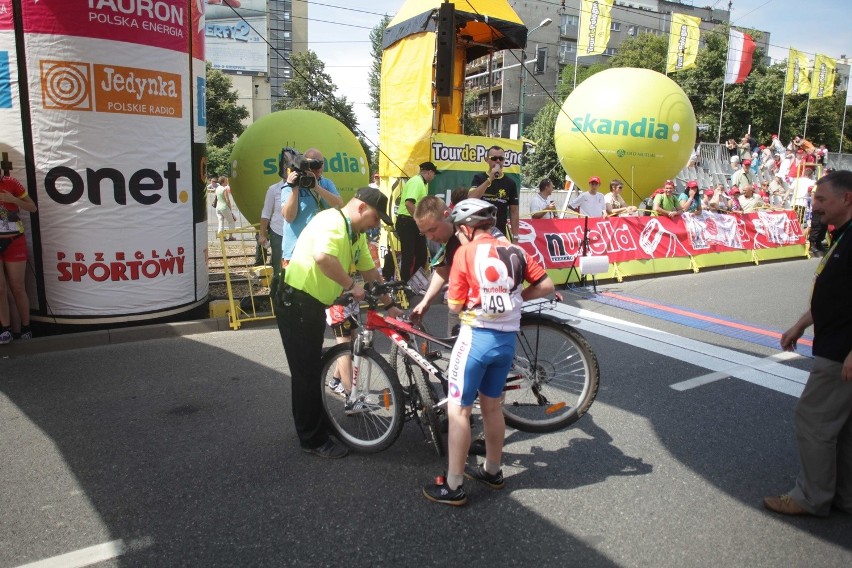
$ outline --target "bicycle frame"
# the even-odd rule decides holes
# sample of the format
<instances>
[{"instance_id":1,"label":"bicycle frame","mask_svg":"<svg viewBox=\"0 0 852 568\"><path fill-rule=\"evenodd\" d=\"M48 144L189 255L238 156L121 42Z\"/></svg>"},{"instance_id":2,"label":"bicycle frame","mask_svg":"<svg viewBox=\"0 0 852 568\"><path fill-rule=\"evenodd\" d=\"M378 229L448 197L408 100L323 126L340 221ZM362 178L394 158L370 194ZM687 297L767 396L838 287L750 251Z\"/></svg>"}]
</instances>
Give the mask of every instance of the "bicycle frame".
<instances>
[{"instance_id":1,"label":"bicycle frame","mask_svg":"<svg viewBox=\"0 0 852 568\"><path fill-rule=\"evenodd\" d=\"M416 347L412 347L411 342L412 336L424 338L447 348L452 348L452 345L423 331L416 328L409 323L398 319L384 316L372 309L368 309L364 330L360 332L354 347L354 356L359 357L362 348L372 346L373 336L373 331L379 331L387 337L411 360L415 362L418 366L441 382L447 382L444 373L423 356ZM356 383L353 378L353 390ZM356 361L356 368L361 361ZM446 403L443 399L440 404Z\"/></svg>"}]
</instances>

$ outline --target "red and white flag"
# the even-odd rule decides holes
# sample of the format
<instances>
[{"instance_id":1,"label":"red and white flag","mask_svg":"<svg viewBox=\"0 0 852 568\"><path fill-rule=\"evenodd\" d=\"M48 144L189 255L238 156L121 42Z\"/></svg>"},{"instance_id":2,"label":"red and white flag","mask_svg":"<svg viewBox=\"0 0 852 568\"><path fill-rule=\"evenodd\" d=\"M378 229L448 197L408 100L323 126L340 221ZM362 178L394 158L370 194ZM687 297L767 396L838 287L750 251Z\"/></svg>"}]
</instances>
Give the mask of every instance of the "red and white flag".
<instances>
[{"instance_id":1,"label":"red and white flag","mask_svg":"<svg viewBox=\"0 0 852 568\"><path fill-rule=\"evenodd\" d=\"M741 83L745 81L752 68L752 58L756 45L752 37L747 34L731 28L730 31L725 79L725 83L730 84Z\"/></svg>"}]
</instances>

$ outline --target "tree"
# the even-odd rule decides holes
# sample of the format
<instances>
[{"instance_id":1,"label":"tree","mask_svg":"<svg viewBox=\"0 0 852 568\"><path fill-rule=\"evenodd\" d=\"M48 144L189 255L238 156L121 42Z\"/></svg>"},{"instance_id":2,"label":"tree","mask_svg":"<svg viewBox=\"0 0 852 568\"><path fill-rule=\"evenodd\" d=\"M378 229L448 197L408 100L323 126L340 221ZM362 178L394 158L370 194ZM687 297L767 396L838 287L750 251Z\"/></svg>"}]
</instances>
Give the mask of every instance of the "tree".
<instances>
[{"instance_id":1,"label":"tree","mask_svg":"<svg viewBox=\"0 0 852 568\"><path fill-rule=\"evenodd\" d=\"M358 122L351 103L344 97L337 97L335 93L337 89L330 76L325 71L325 65L311 49L304 52L293 54L291 61L293 76L283 87L284 95L275 105L275 110L304 109L317 111L336 118L358 136Z\"/></svg>"},{"instance_id":2,"label":"tree","mask_svg":"<svg viewBox=\"0 0 852 568\"><path fill-rule=\"evenodd\" d=\"M522 168L522 186L536 186L539 181L547 177L553 180L556 187L562 187L562 170L555 150L554 133L556 120L560 112L560 104L550 101L541 108L525 131L525 136L536 143L535 149L525 155Z\"/></svg>"},{"instance_id":3,"label":"tree","mask_svg":"<svg viewBox=\"0 0 852 568\"><path fill-rule=\"evenodd\" d=\"M373 112L376 119L379 119L380 110L381 68L382 64L384 32L391 20L391 16L385 15L381 21L370 31L370 39L372 46L372 50L373 62L368 76L370 92L370 101L368 105Z\"/></svg>"},{"instance_id":4,"label":"tree","mask_svg":"<svg viewBox=\"0 0 852 568\"><path fill-rule=\"evenodd\" d=\"M650 69L665 74L668 46L668 35L658 35L647 33L641 33L636 36L628 38L619 47L617 53L612 59L610 64L612 68L629 67Z\"/></svg>"},{"instance_id":5,"label":"tree","mask_svg":"<svg viewBox=\"0 0 852 568\"><path fill-rule=\"evenodd\" d=\"M525 130L524 135L535 143L535 149L525 156L522 171L522 185L534 186L542 179L548 177L553 180L556 187L561 187L563 172L556 153L554 136L556 120L562 111L561 107L564 100L573 90L574 65L568 65L563 68L557 88L556 99L549 102L537 113L529 127ZM608 68L607 64L594 64L588 67L580 67L577 71L577 81L578 85L593 75Z\"/></svg>"},{"instance_id":6,"label":"tree","mask_svg":"<svg viewBox=\"0 0 852 568\"><path fill-rule=\"evenodd\" d=\"M485 119L478 119L472 116L472 111L476 102L477 97L473 92L465 92L464 98L462 120L462 131L465 135L474 136L485 136Z\"/></svg>"},{"instance_id":7,"label":"tree","mask_svg":"<svg viewBox=\"0 0 852 568\"><path fill-rule=\"evenodd\" d=\"M223 147L232 142L242 133L245 128L241 121L249 117L249 112L244 106L237 104L238 94L233 88L232 80L220 71L213 68L210 62L206 62L206 107L207 129L207 143L217 147Z\"/></svg>"}]
</instances>

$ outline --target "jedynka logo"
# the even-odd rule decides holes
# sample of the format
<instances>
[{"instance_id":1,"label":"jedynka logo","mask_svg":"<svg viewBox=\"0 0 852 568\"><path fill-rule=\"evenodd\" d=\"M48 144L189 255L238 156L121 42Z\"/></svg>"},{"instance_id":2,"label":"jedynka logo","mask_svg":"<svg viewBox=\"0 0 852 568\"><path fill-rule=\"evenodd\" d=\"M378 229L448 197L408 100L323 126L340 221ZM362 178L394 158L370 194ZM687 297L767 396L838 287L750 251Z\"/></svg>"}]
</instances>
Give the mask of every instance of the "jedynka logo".
<instances>
[{"instance_id":1,"label":"jedynka logo","mask_svg":"<svg viewBox=\"0 0 852 568\"><path fill-rule=\"evenodd\" d=\"M49 109L87 111L95 110L99 112L146 115L177 118L182 116L181 75L166 72L139 68L66 61L42 60L40 64L43 107Z\"/></svg>"}]
</instances>

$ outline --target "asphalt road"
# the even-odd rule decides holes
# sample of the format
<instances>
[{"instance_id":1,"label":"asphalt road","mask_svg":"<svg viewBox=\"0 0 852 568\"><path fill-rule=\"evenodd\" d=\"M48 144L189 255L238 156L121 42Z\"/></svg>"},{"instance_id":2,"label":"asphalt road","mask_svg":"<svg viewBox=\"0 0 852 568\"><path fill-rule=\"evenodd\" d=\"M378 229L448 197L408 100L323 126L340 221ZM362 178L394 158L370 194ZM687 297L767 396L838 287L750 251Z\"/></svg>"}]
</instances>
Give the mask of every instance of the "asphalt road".
<instances>
[{"instance_id":1,"label":"asphalt road","mask_svg":"<svg viewBox=\"0 0 852 568\"><path fill-rule=\"evenodd\" d=\"M809 365L808 358L777 359L777 349L600 303L583 292L571 292L564 302L597 352L601 367L601 392L588 414L569 430L541 436L508 431L504 466L507 488L499 492L468 482L470 505L455 509L425 501L419 490L445 467L414 424L406 424L400 439L386 452L329 462L300 452L292 424L287 368L277 331L271 327L226 331L3 358L0 371L0 567L15 567L42 560L41 566L83 565L103 557L102 566L398 566L453 565L847 567L852 565L852 516L835 511L828 519L782 517L762 509L761 497L789 490L798 469L792 420L796 389ZM630 281L598 288L729 318L771 330L784 330L804 309L816 260L803 260ZM437 306L431 314L439 321L446 311Z\"/></svg>"}]
</instances>

